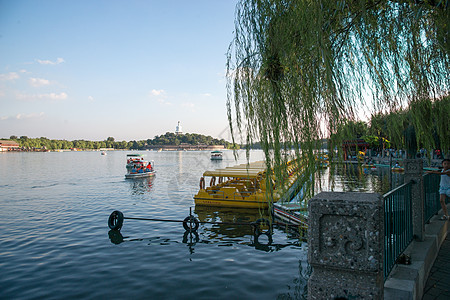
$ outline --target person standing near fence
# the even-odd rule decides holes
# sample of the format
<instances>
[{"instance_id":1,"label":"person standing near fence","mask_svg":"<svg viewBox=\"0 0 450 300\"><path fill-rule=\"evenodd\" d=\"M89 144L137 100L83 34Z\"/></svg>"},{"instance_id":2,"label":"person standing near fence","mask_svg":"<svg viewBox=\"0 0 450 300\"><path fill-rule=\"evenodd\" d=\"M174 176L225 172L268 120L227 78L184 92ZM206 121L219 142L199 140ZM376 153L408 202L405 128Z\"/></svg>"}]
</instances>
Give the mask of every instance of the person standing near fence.
<instances>
[{"instance_id":1,"label":"person standing near fence","mask_svg":"<svg viewBox=\"0 0 450 300\"><path fill-rule=\"evenodd\" d=\"M440 202L444 215L440 218L443 220L448 220L450 219L446 205L445 201L446 197L450 197L450 159L445 159L441 162L443 167L442 171L428 171L425 173L433 174L437 174L441 175L439 192L440 196Z\"/></svg>"}]
</instances>

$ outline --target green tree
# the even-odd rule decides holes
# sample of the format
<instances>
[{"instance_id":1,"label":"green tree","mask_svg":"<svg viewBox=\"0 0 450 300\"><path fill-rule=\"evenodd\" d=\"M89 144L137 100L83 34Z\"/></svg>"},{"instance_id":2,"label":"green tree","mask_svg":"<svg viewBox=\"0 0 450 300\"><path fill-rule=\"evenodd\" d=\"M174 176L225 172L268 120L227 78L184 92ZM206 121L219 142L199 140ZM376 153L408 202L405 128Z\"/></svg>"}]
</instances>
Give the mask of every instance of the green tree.
<instances>
[{"instance_id":1,"label":"green tree","mask_svg":"<svg viewBox=\"0 0 450 300\"><path fill-rule=\"evenodd\" d=\"M62 149L69 149L74 147L73 144L73 142L64 140L62 145Z\"/></svg>"},{"instance_id":2,"label":"green tree","mask_svg":"<svg viewBox=\"0 0 450 300\"><path fill-rule=\"evenodd\" d=\"M416 102L431 98L435 102L449 94L450 80L450 39L448 27L450 16L449 1L383 0L336 1L332 0L315 1L303 0L242 0L237 4L235 36L228 51L227 74L228 97L227 104L229 122L233 138L243 133L248 144L260 140L266 155L268 167L274 166L277 177L281 179L282 172L277 171L285 159L282 153L288 145L303 151L297 151L297 157L307 156L308 168L312 171L314 166L313 155L316 141L333 134L349 120L358 121L358 111L367 110L362 101L368 94L373 100L370 106L373 113L401 110ZM408 122L417 128L417 134L423 135L422 109L428 109L422 107L411 113ZM388 121L387 128L403 137L403 122ZM449 149L449 140L444 141L442 131L436 130L444 149ZM417 138L418 142L429 143L428 138ZM340 141L334 140L336 147ZM390 124L397 124L395 128Z\"/></svg>"},{"instance_id":3,"label":"green tree","mask_svg":"<svg viewBox=\"0 0 450 300\"><path fill-rule=\"evenodd\" d=\"M72 143L74 143L74 148L81 149L86 149L86 142L83 140L76 140Z\"/></svg>"}]
</instances>

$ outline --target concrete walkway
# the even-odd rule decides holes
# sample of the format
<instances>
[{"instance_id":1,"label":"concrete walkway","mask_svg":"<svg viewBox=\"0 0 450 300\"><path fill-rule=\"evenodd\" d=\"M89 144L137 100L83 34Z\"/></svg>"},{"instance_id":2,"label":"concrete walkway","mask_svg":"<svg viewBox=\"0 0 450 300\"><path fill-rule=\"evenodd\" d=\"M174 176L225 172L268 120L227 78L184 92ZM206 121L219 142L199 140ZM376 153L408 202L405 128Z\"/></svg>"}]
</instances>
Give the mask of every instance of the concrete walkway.
<instances>
[{"instance_id":1,"label":"concrete walkway","mask_svg":"<svg viewBox=\"0 0 450 300\"><path fill-rule=\"evenodd\" d=\"M447 236L440 248L438 255L430 271L430 273L424 288L423 300L439 300L450 299L450 234L447 234Z\"/></svg>"}]
</instances>

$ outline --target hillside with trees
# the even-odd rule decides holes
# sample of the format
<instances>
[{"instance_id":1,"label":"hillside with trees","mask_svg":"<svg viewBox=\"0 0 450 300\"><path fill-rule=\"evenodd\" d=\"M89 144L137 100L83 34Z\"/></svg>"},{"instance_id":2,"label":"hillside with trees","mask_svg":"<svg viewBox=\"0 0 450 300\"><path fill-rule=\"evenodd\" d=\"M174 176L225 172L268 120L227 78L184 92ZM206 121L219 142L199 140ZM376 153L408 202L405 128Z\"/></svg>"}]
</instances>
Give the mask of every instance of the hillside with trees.
<instances>
[{"instance_id":1,"label":"hillside with trees","mask_svg":"<svg viewBox=\"0 0 450 300\"><path fill-rule=\"evenodd\" d=\"M21 148L25 150L45 149L50 150L55 150L60 149L64 150L69 149L86 149L95 150L108 148L113 149L123 149L144 150L151 145L179 145L183 143L193 145L224 145L225 148L230 148L232 144L222 139L217 139L212 137L199 134L191 133L176 135L173 133L168 132L163 135L156 136L152 139L143 140L121 141L116 141L114 137L109 137L103 141L73 140L74 141L50 139L45 137L35 138L30 138L26 136L12 136L8 139L18 142Z\"/></svg>"}]
</instances>

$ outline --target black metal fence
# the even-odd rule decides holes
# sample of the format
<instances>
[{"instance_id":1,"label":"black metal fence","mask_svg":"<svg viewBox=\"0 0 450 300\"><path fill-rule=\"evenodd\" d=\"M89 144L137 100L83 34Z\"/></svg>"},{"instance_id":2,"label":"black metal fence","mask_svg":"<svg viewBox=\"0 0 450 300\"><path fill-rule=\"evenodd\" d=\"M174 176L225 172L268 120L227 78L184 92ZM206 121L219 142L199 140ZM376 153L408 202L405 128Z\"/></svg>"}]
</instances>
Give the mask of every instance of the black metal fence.
<instances>
[{"instance_id":1,"label":"black metal fence","mask_svg":"<svg viewBox=\"0 0 450 300\"><path fill-rule=\"evenodd\" d=\"M413 239L412 201L411 194L411 189L412 181L402 185L384 195L385 225L385 250L384 275L386 279L394 266L399 256L402 254ZM425 174L423 177L423 193L424 208L423 212L424 216L424 222L428 223L433 216L441 209L439 194L440 175L434 174Z\"/></svg>"},{"instance_id":2,"label":"black metal fence","mask_svg":"<svg viewBox=\"0 0 450 300\"><path fill-rule=\"evenodd\" d=\"M412 182L408 182L400 186L384 195L384 206L385 220L384 218L385 231L384 235L385 241L384 275L386 279L394 266L397 259L410 243L413 238L412 204L411 199L411 188Z\"/></svg>"},{"instance_id":3,"label":"black metal fence","mask_svg":"<svg viewBox=\"0 0 450 300\"><path fill-rule=\"evenodd\" d=\"M427 224L432 217L432 216L436 214L441 208L439 197L440 197L439 193L440 175L434 174L425 174L423 178L424 184L424 220Z\"/></svg>"}]
</instances>

